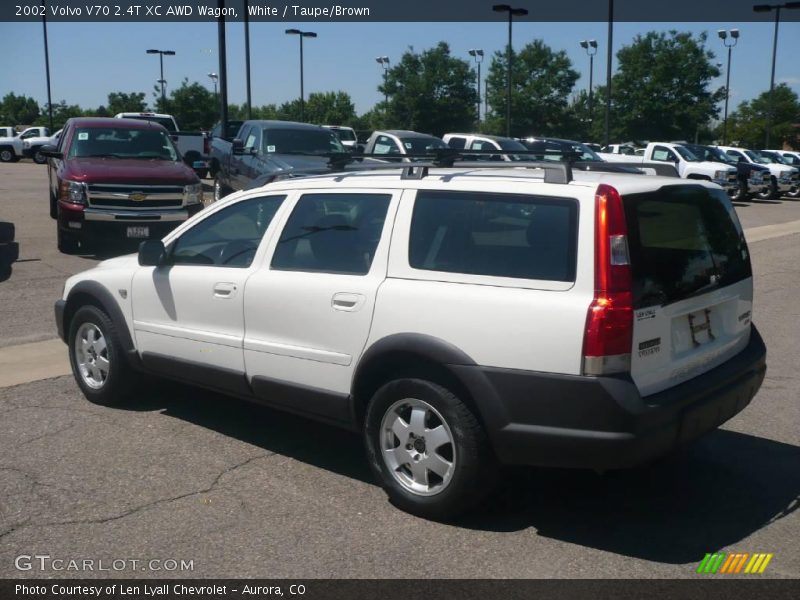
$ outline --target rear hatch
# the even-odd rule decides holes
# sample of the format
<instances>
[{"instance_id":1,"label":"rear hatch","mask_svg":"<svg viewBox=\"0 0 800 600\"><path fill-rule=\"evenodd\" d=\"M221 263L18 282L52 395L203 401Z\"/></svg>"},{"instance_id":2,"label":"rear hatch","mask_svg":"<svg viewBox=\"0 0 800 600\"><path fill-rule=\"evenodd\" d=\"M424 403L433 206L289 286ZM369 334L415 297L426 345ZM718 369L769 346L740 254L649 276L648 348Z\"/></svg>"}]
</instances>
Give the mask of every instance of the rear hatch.
<instances>
[{"instance_id":1,"label":"rear hatch","mask_svg":"<svg viewBox=\"0 0 800 600\"><path fill-rule=\"evenodd\" d=\"M723 191L695 185L664 186L655 192L623 196L633 281L633 341L630 374L643 396L659 392L713 369L745 348L749 341L753 294L750 258L742 229L730 200Z\"/></svg>"}]
</instances>

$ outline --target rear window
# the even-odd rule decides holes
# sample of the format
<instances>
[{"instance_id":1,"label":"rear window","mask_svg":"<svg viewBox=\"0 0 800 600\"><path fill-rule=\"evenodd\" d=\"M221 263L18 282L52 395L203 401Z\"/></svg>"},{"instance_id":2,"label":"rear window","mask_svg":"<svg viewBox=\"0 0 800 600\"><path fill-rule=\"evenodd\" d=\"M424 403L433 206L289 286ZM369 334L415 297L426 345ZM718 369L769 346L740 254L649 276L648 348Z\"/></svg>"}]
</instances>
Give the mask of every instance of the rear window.
<instances>
[{"instance_id":1,"label":"rear window","mask_svg":"<svg viewBox=\"0 0 800 600\"><path fill-rule=\"evenodd\" d=\"M409 262L413 268L435 271L514 278L572 282L575 276L577 219L578 211L576 201L523 195L462 192L419 191L416 199L410 233Z\"/></svg>"},{"instance_id":2,"label":"rear window","mask_svg":"<svg viewBox=\"0 0 800 600\"><path fill-rule=\"evenodd\" d=\"M655 192L629 195L624 197L633 280L634 308L668 304L738 282L752 275L749 255L743 232L734 208L724 191L685 186L667 186Z\"/></svg>"}]
</instances>

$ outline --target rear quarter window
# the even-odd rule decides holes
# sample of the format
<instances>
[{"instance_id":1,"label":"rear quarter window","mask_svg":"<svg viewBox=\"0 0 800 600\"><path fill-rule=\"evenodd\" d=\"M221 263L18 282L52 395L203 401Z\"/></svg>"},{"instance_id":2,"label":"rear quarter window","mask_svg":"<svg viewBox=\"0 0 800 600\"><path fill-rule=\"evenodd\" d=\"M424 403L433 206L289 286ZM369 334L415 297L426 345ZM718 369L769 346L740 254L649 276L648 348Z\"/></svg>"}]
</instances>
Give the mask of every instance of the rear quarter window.
<instances>
[{"instance_id":1,"label":"rear quarter window","mask_svg":"<svg viewBox=\"0 0 800 600\"><path fill-rule=\"evenodd\" d=\"M570 282L575 281L578 210L577 201L524 195L464 192L419 191L416 198L410 230L409 265L417 269L499 277Z\"/></svg>"}]
</instances>

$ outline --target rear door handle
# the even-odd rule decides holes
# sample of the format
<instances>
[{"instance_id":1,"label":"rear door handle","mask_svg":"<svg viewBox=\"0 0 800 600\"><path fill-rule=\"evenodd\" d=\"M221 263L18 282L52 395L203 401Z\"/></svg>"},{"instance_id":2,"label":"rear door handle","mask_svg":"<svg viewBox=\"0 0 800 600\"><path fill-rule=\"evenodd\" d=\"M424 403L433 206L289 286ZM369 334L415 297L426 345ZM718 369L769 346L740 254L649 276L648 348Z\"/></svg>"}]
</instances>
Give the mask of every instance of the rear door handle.
<instances>
[{"instance_id":1,"label":"rear door handle","mask_svg":"<svg viewBox=\"0 0 800 600\"><path fill-rule=\"evenodd\" d=\"M336 310L351 312L355 312L361 309L365 302L365 295L354 293L341 292L335 294L332 298L332 307Z\"/></svg>"},{"instance_id":2,"label":"rear door handle","mask_svg":"<svg viewBox=\"0 0 800 600\"><path fill-rule=\"evenodd\" d=\"M214 296L220 298L231 298L235 296L238 288L236 284L227 282L217 282L213 288Z\"/></svg>"}]
</instances>

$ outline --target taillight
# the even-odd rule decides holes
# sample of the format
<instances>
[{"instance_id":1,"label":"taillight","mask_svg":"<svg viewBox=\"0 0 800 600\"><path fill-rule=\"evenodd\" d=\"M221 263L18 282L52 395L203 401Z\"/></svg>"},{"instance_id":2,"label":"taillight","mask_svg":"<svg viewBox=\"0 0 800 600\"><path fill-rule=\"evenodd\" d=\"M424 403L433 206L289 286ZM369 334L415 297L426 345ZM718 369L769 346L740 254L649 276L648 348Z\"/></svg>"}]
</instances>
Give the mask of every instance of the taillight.
<instances>
[{"instance_id":1,"label":"taillight","mask_svg":"<svg viewBox=\"0 0 800 600\"><path fill-rule=\"evenodd\" d=\"M595 228L595 288L593 300L587 314L583 353L583 373L590 375L596 375L629 371L630 365L633 325L632 279L627 240L627 227L621 197L615 188L601 183L596 193Z\"/></svg>"}]
</instances>

